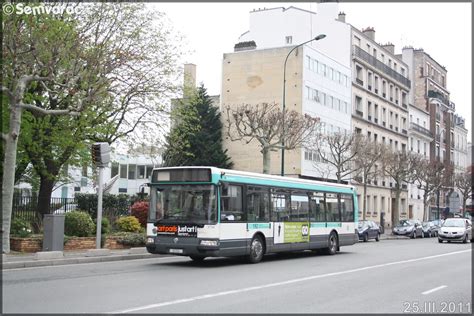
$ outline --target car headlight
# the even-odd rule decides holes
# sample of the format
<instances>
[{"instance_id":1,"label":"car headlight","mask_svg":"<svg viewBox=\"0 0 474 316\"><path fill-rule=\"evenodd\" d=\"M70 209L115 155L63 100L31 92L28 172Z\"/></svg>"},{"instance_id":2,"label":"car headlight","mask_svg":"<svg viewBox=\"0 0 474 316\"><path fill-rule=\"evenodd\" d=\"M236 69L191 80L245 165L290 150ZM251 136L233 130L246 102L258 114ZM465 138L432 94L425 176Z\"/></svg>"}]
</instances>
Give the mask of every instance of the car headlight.
<instances>
[{"instance_id":1,"label":"car headlight","mask_svg":"<svg viewBox=\"0 0 474 316\"><path fill-rule=\"evenodd\" d=\"M154 237L148 237L147 239L147 243L150 244L150 243L154 243Z\"/></svg>"}]
</instances>

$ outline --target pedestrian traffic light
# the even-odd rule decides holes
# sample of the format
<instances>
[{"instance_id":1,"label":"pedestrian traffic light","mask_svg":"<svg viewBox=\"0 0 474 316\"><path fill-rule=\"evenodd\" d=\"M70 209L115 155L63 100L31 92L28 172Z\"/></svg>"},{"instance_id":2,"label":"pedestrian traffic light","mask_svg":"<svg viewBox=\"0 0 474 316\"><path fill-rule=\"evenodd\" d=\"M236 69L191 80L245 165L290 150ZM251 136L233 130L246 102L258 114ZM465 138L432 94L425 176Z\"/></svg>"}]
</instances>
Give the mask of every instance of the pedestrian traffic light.
<instances>
[{"instance_id":1,"label":"pedestrian traffic light","mask_svg":"<svg viewBox=\"0 0 474 316\"><path fill-rule=\"evenodd\" d=\"M92 160L94 164L95 165L99 167L105 167L110 161L110 149L109 144L105 142L100 142L102 143L94 143L92 146Z\"/></svg>"}]
</instances>

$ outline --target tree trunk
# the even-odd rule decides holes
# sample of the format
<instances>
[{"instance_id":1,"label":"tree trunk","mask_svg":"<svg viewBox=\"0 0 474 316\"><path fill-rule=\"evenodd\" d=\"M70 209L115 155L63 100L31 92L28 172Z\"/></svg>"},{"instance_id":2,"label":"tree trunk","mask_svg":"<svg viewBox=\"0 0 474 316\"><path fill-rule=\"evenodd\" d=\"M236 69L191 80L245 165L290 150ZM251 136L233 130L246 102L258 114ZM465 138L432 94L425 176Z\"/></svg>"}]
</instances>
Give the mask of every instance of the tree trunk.
<instances>
[{"instance_id":1,"label":"tree trunk","mask_svg":"<svg viewBox=\"0 0 474 316\"><path fill-rule=\"evenodd\" d=\"M367 193L367 181L364 181L363 188L363 220L366 220L366 215Z\"/></svg>"},{"instance_id":2,"label":"tree trunk","mask_svg":"<svg viewBox=\"0 0 474 316\"><path fill-rule=\"evenodd\" d=\"M396 187L395 206L393 210L393 220L392 225L396 225L400 220L400 211L399 213L400 207L400 199L401 191L399 187L398 186Z\"/></svg>"},{"instance_id":3,"label":"tree trunk","mask_svg":"<svg viewBox=\"0 0 474 316\"><path fill-rule=\"evenodd\" d=\"M6 135L2 185L2 214L3 218L2 225L2 253L10 253L10 230L12 215L12 209L14 188L16 159L18 139L20 131L21 121L22 109L12 104L11 108L9 130L11 131Z\"/></svg>"},{"instance_id":4,"label":"tree trunk","mask_svg":"<svg viewBox=\"0 0 474 316\"><path fill-rule=\"evenodd\" d=\"M270 165L271 161L270 152L269 148L265 147L264 146L262 150L263 158L263 173L266 174L270 174Z\"/></svg>"},{"instance_id":5,"label":"tree trunk","mask_svg":"<svg viewBox=\"0 0 474 316\"><path fill-rule=\"evenodd\" d=\"M426 189L423 195L423 221L427 221L428 219L428 201L428 195L426 193Z\"/></svg>"},{"instance_id":6,"label":"tree trunk","mask_svg":"<svg viewBox=\"0 0 474 316\"><path fill-rule=\"evenodd\" d=\"M40 176L40 186L39 190L37 210L41 216L42 218L45 214L49 214L50 212L51 201L51 197L55 182L48 177Z\"/></svg>"}]
</instances>

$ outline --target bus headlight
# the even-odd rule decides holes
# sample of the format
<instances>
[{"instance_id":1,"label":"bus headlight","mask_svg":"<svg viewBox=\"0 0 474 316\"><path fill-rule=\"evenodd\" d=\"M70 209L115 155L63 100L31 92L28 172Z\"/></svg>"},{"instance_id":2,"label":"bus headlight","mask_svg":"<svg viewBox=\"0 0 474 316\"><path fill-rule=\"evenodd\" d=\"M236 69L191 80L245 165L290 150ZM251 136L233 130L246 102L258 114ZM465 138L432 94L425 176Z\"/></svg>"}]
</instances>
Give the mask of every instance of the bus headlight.
<instances>
[{"instance_id":1,"label":"bus headlight","mask_svg":"<svg viewBox=\"0 0 474 316\"><path fill-rule=\"evenodd\" d=\"M147 243L150 244L154 243L154 237L148 237L147 239Z\"/></svg>"},{"instance_id":2,"label":"bus headlight","mask_svg":"<svg viewBox=\"0 0 474 316\"><path fill-rule=\"evenodd\" d=\"M218 246L219 244L218 240L201 240L200 243L200 245L205 246Z\"/></svg>"}]
</instances>

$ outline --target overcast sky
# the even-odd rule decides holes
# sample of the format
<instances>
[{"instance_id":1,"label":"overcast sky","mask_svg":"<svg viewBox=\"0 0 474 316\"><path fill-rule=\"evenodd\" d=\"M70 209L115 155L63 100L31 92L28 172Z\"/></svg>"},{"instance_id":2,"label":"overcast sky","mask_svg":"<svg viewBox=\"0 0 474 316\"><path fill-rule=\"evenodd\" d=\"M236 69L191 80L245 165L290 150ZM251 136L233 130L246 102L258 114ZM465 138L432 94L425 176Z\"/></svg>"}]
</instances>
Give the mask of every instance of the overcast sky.
<instances>
[{"instance_id":1,"label":"overcast sky","mask_svg":"<svg viewBox=\"0 0 474 316\"><path fill-rule=\"evenodd\" d=\"M375 38L378 43L392 42L395 46L395 53L399 55L403 46L411 45L415 48L421 48L448 70L447 87L451 94L451 99L456 105L456 112L464 117L469 131L468 139L471 140L471 116L472 106L471 99L472 67L471 32L472 26L471 3L339 3L339 10L346 12L346 22L359 29L370 26L375 28ZM240 35L249 29L249 12L255 9L293 6L317 12L317 3L275 3L159 3L149 4L166 13L174 28L185 37L184 47L191 52L183 59L183 63L193 63L197 65L197 82L204 84L210 95L220 94L222 63L223 54L231 52Z\"/></svg>"}]
</instances>

